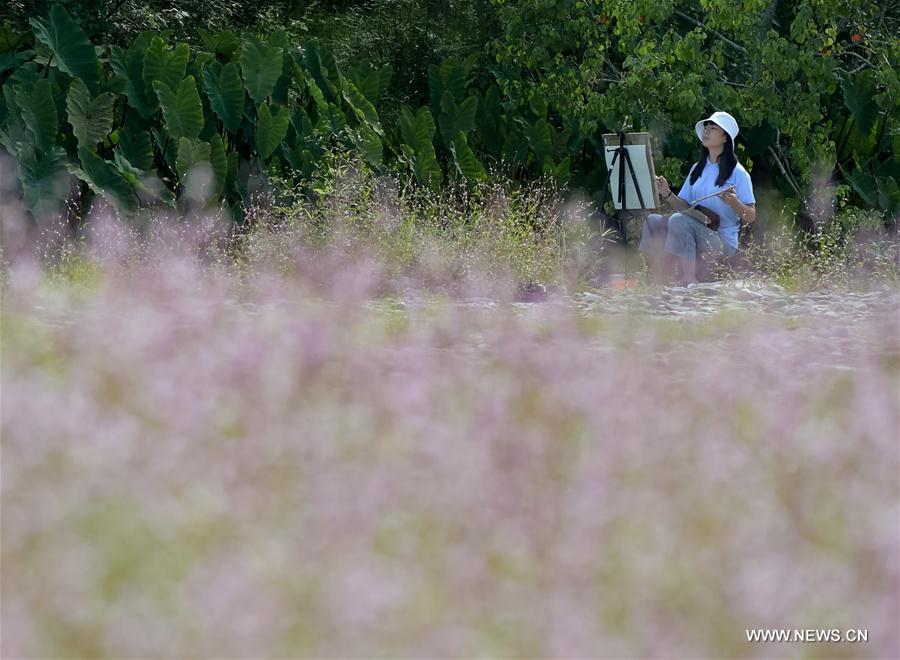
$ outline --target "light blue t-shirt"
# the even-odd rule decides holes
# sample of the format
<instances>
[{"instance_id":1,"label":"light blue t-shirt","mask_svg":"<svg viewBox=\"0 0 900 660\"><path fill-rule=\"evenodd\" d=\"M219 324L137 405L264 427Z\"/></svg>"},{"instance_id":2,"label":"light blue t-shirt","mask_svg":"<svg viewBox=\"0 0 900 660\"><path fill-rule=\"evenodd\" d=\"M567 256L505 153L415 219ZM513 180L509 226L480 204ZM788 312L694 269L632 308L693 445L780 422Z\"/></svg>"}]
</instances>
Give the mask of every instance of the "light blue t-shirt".
<instances>
[{"instance_id":1,"label":"light blue t-shirt","mask_svg":"<svg viewBox=\"0 0 900 660\"><path fill-rule=\"evenodd\" d=\"M719 164L707 162L700 176L695 184L691 185L689 174L677 196L690 204L696 199L712 193L722 191L732 185L736 187L735 192L739 201L745 204L756 204L750 176L743 166L738 163L731 175L722 186L716 186L715 182L719 174ZM720 221L718 232L723 241L735 248L738 248L739 220L735 211L718 197L712 197L699 202L720 215ZM696 167L696 162L690 171Z\"/></svg>"}]
</instances>

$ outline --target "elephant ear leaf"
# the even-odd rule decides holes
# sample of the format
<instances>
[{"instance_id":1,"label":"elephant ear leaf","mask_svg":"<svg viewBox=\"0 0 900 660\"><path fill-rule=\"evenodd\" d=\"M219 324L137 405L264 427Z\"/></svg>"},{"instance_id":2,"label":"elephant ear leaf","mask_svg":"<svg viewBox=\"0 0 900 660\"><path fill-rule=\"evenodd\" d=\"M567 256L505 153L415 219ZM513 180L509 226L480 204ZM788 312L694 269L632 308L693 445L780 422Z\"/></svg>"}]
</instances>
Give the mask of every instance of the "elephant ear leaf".
<instances>
[{"instance_id":1,"label":"elephant ear leaf","mask_svg":"<svg viewBox=\"0 0 900 660\"><path fill-rule=\"evenodd\" d=\"M244 80L244 84L250 96L256 104L260 104L271 95L277 81L282 72L282 64L283 52L281 48L264 43L256 35L248 34L243 37L240 58L240 62Z\"/></svg>"},{"instance_id":2,"label":"elephant ear leaf","mask_svg":"<svg viewBox=\"0 0 900 660\"><path fill-rule=\"evenodd\" d=\"M443 174L440 165L437 160L435 151L433 145L429 143L426 147L421 150L415 155L414 168L415 175L420 184L427 186L433 190L437 190L442 182Z\"/></svg>"},{"instance_id":3,"label":"elephant ear leaf","mask_svg":"<svg viewBox=\"0 0 900 660\"><path fill-rule=\"evenodd\" d=\"M148 131L134 130L127 127L119 130L118 149L131 164L143 171L147 171L151 169L153 165L153 151Z\"/></svg>"},{"instance_id":4,"label":"elephant ear leaf","mask_svg":"<svg viewBox=\"0 0 900 660\"><path fill-rule=\"evenodd\" d=\"M360 120L367 123L378 135L383 135L383 131L375 108L372 104L356 87L349 79L344 79L343 94L344 99Z\"/></svg>"},{"instance_id":5,"label":"elephant ear leaf","mask_svg":"<svg viewBox=\"0 0 900 660\"><path fill-rule=\"evenodd\" d=\"M288 129L290 114L287 108L282 108L273 116L267 103L259 106L256 139L258 152L262 160L267 160L274 152L284 139Z\"/></svg>"},{"instance_id":6,"label":"elephant ear leaf","mask_svg":"<svg viewBox=\"0 0 900 660\"><path fill-rule=\"evenodd\" d=\"M58 211L67 195L69 174L66 169L67 156L63 147L54 147L39 158L35 150L30 149L18 159L19 174L22 185L23 199L28 209L37 217Z\"/></svg>"},{"instance_id":7,"label":"elephant ear leaf","mask_svg":"<svg viewBox=\"0 0 900 660\"><path fill-rule=\"evenodd\" d=\"M214 179L214 195L221 196L224 191L225 186L228 175L228 161L224 143L218 134L214 134L210 140L210 163Z\"/></svg>"},{"instance_id":8,"label":"elephant ear leaf","mask_svg":"<svg viewBox=\"0 0 900 660\"><path fill-rule=\"evenodd\" d=\"M355 145L363 154L369 163L377 166L382 164L383 154L383 145L379 136L368 124L362 123L356 129L349 132L351 139Z\"/></svg>"},{"instance_id":9,"label":"elephant ear leaf","mask_svg":"<svg viewBox=\"0 0 900 660\"><path fill-rule=\"evenodd\" d=\"M465 133L459 132L454 140L451 142L450 149L453 155L454 163L461 174L467 179L471 181L481 180L486 178L486 174L484 168L476 158L471 148L468 144Z\"/></svg>"},{"instance_id":10,"label":"elephant ear leaf","mask_svg":"<svg viewBox=\"0 0 900 660\"><path fill-rule=\"evenodd\" d=\"M153 37L145 53L142 75L146 88L148 101L154 110L157 103L155 83L160 82L175 90L179 85L184 77L189 56L189 46L183 43L179 44L173 49L169 49L161 38Z\"/></svg>"},{"instance_id":11,"label":"elephant ear leaf","mask_svg":"<svg viewBox=\"0 0 900 660\"><path fill-rule=\"evenodd\" d=\"M459 132L468 133L476 127L477 97L469 96L462 102L457 104L452 93L446 92L441 101L441 113L439 117L440 126L445 143L448 147Z\"/></svg>"},{"instance_id":12,"label":"elephant ear leaf","mask_svg":"<svg viewBox=\"0 0 900 660\"><path fill-rule=\"evenodd\" d=\"M126 51L114 46L110 52L110 63L115 73L127 79L125 92L130 106L136 109L144 119L150 119L153 113L152 107L153 103L148 99L146 86L143 79L143 71L146 53L153 36L151 32L142 32Z\"/></svg>"},{"instance_id":13,"label":"elephant ear leaf","mask_svg":"<svg viewBox=\"0 0 900 660\"><path fill-rule=\"evenodd\" d=\"M112 131L113 111L115 96L110 93L104 93L92 99L87 87L80 79L75 78L70 86L67 97L67 109L68 119L73 128L73 132L77 138L79 147L93 150L97 143L104 139Z\"/></svg>"},{"instance_id":14,"label":"elephant ear leaf","mask_svg":"<svg viewBox=\"0 0 900 660\"><path fill-rule=\"evenodd\" d=\"M168 132L174 138L186 137L191 138L197 138L203 128L204 122L203 109L193 76L188 76L182 81L177 90L173 92L169 86L159 81L154 82L154 88L159 98Z\"/></svg>"},{"instance_id":15,"label":"elephant ear leaf","mask_svg":"<svg viewBox=\"0 0 900 660\"><path fill-rule=\"evenodd\" d=\"M401 109L400 123L401 133L405 142L414 148L416 152L428 146L433 146L433 141L435 130L435 126L433 117L428 107L422 106L414 117L406 106Z\"/></svg>"},{"instance_id":16,"label":"elephant ear leaf","mask_svg":"<svg viewBox=\"0 0 900 660\"><path fill-rule=\"evenodd\" d=\"M552 154L554 147L553 130L549 123L544 119L540 119L533 125L525 125L523 132L539 163L543 163L544 159Z\"/></svg>"},{"instance_id":17,"label":"elephant ear leaf","mask_svg":"<svg viewBox=\"0 0 900 660\"><path fill-rule=\"evenodd\" d=\"M240 126L244 101L244 88L237 65L231 62L223 66L217 62L213 61L203 66L203 78L212 109L230 133L236 134Z\"/></svg>"},{"instance_id":18,"label":"elephant ear leaf","mask_svg":"<svg viewBox=\"0 0 900 660\"><path fill-rule=\"evenodd\" d=\"M97 93L99 86L98 62L95 50L87 35L71 17L61 3L56 3L50 8L49 20L29 19L36 38L50 48L54 55L60 70L83 80L92 93Z\"/></svg>"},{"instance_id":19,"label":"elephant ear leaf","mask_svg":"<svg viewBox=\"0 0 900 660\"><path fill-rule=\"evenodd\" d=\"M79 148L78 153L82 168L76 172L95 192L105 197L115 206L122 211L131 212L137 208L137 199L134 190L123 175L110 163L102 159L94 152L84 148Z\"/></svg>"},{"instance_id":20,"label":"elephant ear leaf","mask_svg":"<svg viewBox=\"0 0 900 660\"><path fill-rule=\"evenodd\" d=\"M370 66L366 66L354 68L349 68L347 72L347 77L366 98L372 103L376 103L387 87L390 81L392 74L392 68L388 63L379 68L375 68Z\"/></svg>"},{"instance_id":21,"label":"elephant ear leaf","mask_svg":"<svg viewBox=\"0 0 900 660\"><path fill-rule=\"evenodd\" d=\"M856 120L863 136L869 134L875 122L877 110L877 105L871 102L875 91L875 80L871 70L866 70L851 78L844 78L841 82L842 91L846 105Z\"/></svg>"},{"instance_id":22,"label":"elephant ear leaf","mask_svg":"<svg viewBox=\"0 0 900 660\"><path fill-rule=\"evenodd\" d=\"M176 170L180 179L184 180L189 171L196 165L202 163L209 163L210 159L210 144L194 139L183 137L179 139L178 154L176 160Z\"/></svg>"},{"instance_id":23,"label":"elephant ear leaf","mask_svg":"<svg viewBox=\"0 0 900 660\"><path fill-rule=\"evenodd\" d=\"M48 79L40 79L29 92L20 87L15 95L22 119L27 129L32 135L36 146L41 152L46 153L52 148L56 140L58 129L58 118L52 93L51 84Z\"/></svg>"}]
</instances>

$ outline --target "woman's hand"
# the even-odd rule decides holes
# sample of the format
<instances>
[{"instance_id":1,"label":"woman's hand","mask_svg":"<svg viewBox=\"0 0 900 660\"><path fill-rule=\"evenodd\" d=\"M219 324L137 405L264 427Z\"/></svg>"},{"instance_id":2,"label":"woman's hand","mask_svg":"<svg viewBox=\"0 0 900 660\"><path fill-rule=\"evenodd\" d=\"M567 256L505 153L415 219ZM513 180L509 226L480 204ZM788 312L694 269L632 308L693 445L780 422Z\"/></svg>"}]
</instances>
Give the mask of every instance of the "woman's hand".
<instances>
[{"instance_id":1,"label":"woman's hand","mask_svg":"<svg viewBox=\"0 0 900 660\"><path fill-rule=\"evenodd\" d=\"M721 194L720 198L733 209L734 209L740 220L748 224L754 222L756 216L755 205L751 204L746 205L738 199L734 188L730 188Z\"/></svg>"},{"instance_id":2,"label":"woman's hand","mask_svg":"<svg viewBox=\"0 0 900 660\"><path fill-rule=\"evenodd\" d=\"M720 197L726 204L737 211L741 209L742 203L738 199L734 188L730 188L721 194Z\"/></svg>"},{"instance_id":3,"label":"woman's hand","mask_svg":"<svg viewBox=\"0 0 900 660\"><path fill-rule=\"evenodd\" d=\"M669 184L665 177L661 176L656 176L656 182L657 190L660 196L666 198L672 194Z\"/></svg>"}]
</instances>

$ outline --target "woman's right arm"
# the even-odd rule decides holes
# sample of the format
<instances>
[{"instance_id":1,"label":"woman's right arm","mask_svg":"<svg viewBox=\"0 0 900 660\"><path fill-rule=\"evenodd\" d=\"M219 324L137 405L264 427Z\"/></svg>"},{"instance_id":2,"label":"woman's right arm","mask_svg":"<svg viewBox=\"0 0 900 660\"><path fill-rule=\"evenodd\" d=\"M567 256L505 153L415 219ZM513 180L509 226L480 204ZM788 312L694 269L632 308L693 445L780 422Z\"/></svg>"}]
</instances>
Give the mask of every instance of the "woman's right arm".
<instances>
[{"instance_id":1,"label":"woman's right arm","mask_svg":"<svg viewBox=\"0 0 900 660\"><path fill-rule=\"evenodd\" d=\"M670 188L668 181L663 176L658 176L656 179L657 188L660 198L674 210L683 210L690 207L688 203L676 195Z\"/></svg>"}]
</instances>

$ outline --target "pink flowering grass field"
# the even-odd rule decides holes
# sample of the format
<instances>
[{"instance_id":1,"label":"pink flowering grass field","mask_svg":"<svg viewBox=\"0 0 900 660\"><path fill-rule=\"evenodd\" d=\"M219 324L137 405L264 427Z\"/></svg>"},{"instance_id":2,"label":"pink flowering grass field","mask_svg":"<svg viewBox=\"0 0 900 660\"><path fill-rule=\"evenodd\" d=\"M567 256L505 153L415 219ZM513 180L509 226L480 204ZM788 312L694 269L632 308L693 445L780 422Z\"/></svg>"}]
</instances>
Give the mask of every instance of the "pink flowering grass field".
<instances>
[{"instance_id":1,"label":"pink flowering grass field","mask_svg":"<svg viewBox=\"0 0 900 660\"><path fill-rule=\"evenodd\" d=\"M892 289L857 315L780 315L735 310L678 320L584 309L562 294L532 305L511 302L507 285L473 269L462 286L434 291L392 274L362 253L297 253L292 269L267 260L230 264L161 238L135 256L127 230L108 222L103 240L64 268L6 252L2 302L2 658L290 658L409 657L423 658L898 657L900 502L898 296ZM749 643L748 628L867 630L866 643Z\"/></svg>"}]
</instances>

